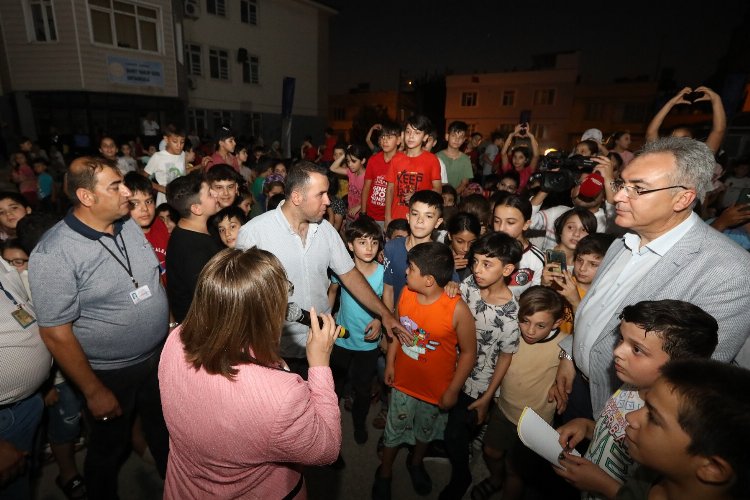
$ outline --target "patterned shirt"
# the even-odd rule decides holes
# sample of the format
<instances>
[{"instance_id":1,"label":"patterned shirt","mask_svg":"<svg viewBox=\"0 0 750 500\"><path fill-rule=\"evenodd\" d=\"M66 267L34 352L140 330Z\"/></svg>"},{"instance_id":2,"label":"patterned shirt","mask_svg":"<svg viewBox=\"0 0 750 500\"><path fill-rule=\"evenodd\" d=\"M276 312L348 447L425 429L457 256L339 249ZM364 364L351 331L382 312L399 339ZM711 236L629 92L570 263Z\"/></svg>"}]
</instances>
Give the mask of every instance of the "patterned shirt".
<instances>
[{"instance_id":1,"label":"patterned shirt","mask_svg":"<svg viewBox=\"0 0 750 500\"><path fill-rule=\"evenodd\" d=\"M474 398L479 398L488 388L498 360L501 353L513 354L518 351L520 333L517 317L519 305L514 298L502 305L487 304L481 297L480 290L475 281L472 274L461 282L460 287L462 297L467 304L475 319L477 342L477 358L476 363L470 375L464 385L463 391L468 395Z\"/></svg>"}]
</instances>

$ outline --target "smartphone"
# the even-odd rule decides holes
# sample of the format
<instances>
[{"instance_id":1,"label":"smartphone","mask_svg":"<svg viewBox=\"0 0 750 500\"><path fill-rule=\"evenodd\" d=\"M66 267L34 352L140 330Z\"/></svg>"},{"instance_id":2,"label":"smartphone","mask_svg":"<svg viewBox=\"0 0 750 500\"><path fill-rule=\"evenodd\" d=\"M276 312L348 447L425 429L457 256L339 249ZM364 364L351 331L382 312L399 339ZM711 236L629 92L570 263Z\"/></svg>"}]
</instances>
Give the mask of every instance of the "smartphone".
<instances>
[{"instance_id":1,"label":"smartphone","mask_svg":"<svg viewBox=\"0 0 750 500\"><path fill-rule=\"evenodd\" d=\"M567 258L564 252L549 249L545 251L547 264L556 263L554 264L559 264L560 272L563 272L567 270Z\"/></svg>"},{"instance_id":2,"label":"smartphone","mask_svg":"<svg viewBox=\"0 0 750 500\"><path fill-rule=\"evenodd\" d=\"M743 188L740 192L737 199L735 203L737 205L750 205L750 188Z\"/></svg>"}]
</instances>

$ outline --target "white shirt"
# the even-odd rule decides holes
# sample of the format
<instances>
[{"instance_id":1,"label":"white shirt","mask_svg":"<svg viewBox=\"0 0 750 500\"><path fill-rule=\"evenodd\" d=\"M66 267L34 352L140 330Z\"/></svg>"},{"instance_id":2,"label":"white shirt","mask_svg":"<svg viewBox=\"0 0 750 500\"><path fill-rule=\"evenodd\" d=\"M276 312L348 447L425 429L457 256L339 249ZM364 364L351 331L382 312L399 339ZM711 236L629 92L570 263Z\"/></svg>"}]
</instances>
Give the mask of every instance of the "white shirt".
<instances>
[{"instance_id":1,"label":"white shirt","mask_svg":"<svg viewBox=\"0 0 750 500\"><path fill-rule=\"evenodd\" d=\"M585 376L590 377L589 357L592 347L607 324L620 309L621 304L629 294L645 277L662 256L676 244L693 226L700 218L693 212L688 218L664 234L642 247L640 245L641 237L634 233L627 233L624 237L624 244L631 252L622 252L618 258L605 273L598 277L586 295L586 303L577 311L574 334L573 356L577 366Z\"/></svg>"},{"instance_id":2,"label":"white shirt","mask_svg":"<svg viewBox=\"0 0 750 500\"><path fill-rule=\"evenodd\" d=\"M313 305L317 312L324 313L330 312L327 293L330 282L327 272L329 268L340 276L354 269L354 263L341 238L333 227L325 220L319 223L309 223L307 234L304 244L295 229L291 227L282 210L285 200L276 209L262 214L243 225L237 238L236 248L244 250L254 246L272 253L280 260L285 269L288 280L294 284L294 294L288 299L307 311ZM286 323L282 335L280 346L282 356L300 358L305 357L306 342L308 327L298 323Z\"/></svg>"},{"instance_id":3,"label":"white shirt","mask_svg":"<svg viewBox=\"0 0 750 500\"><path fill-rule=\"evenodd\" d=\"M183 151L178 155L174 155L166 151L157 151L149 160L144 170L160 185L166 187L171 181L180 176L184 176L186 172L185 161L185 154ZM167 201L164 193L158 193L156 203L157 206Z\"/></svg>"}]
</instances>

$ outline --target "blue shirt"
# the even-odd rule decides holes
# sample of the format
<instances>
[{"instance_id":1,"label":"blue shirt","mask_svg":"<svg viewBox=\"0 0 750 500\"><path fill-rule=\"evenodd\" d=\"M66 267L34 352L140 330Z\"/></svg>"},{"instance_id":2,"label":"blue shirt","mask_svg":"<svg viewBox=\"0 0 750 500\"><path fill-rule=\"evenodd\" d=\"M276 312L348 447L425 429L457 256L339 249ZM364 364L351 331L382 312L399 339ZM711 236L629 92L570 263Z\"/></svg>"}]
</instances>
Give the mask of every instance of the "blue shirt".
<instances>
[{"instance_id":1,"label":"blue shirt","mask_svg":"<svg viewBox=\"0 0 750 500\"><path fill-rule=\"evenodd\" d=\"M51 175L45 172L39 174L37 181L38 181L38 195L39 199L43 199L51 196L53 188L53 179Z\"/></svg>"},{"instance_id":2,"label":"blue shirt","mask_svg":"<svg viewBox=\"0 0 750 500\"><path fill-rule=\"evenodd\" d=\"M349 338L336 340L336 345L353 351L369 351L378 347L378 340L368 341L364 339L366 327L375 317L355 299L343 286L341 292L339 311L336 318L336 323L346 328L349 332ZM376 270L370 275L365 278L377 296L382 298L384 281L384 266L378 264ZM334 275L331 282L340 283Z\"/></svg>"}]
</instances>

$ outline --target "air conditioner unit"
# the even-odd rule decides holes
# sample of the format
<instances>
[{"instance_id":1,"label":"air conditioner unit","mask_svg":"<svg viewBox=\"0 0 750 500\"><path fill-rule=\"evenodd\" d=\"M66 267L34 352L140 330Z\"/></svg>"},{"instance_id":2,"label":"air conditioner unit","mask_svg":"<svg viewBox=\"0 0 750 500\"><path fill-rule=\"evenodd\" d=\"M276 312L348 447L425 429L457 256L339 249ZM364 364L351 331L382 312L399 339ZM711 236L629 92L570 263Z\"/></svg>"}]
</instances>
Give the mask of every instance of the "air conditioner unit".
<instances>
[{"instance_id":1,"label":"air conditioner unit","mask_svg":"<svg viewBox=\"0 0 750 500\"><path fill-rule=\"evenodd\" d=\"M197 80L193 77L188 77L187 80L187 85L190 90L196 90L198 85L197 84Z\"/></svg>"},{"instance_id":2,"label":"air conditioner unit","mask_svg":"<svg viewBox=\"0 0 750 500\"><path fill-rule=\"evenodd\" d=\"M197 19L200 14L200 0L184 0L184 17L189 18Z\"/></svg>"}]
</instances>

